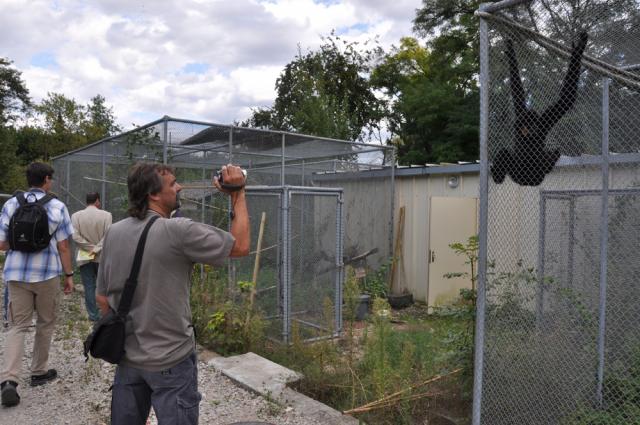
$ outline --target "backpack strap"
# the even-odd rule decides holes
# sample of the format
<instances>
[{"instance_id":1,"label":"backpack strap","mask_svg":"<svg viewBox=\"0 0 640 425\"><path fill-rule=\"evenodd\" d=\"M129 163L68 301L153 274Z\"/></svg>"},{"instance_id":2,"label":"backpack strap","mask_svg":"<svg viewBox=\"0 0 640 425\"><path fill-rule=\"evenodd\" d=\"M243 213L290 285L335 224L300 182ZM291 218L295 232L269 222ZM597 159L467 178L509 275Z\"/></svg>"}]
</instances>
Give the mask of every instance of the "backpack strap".
<instances>
[{"instance_id":1,"label":"backpack strap","mask_svg":"<svg viewBox=\"0 0 640 425\"><path fill-rule=\"evenodd\" d=\"M13 194L19 204L19 206L23 206L26 204L26 200L25 193L24 191L17 190Z\"/></svg>"},{"instance_id":2,"label":"backpack strap","mask_svg":"<svg viewBox=\"0 0 640 425\"><path fill-rule=\"evenodd\" d=\"M57 198L55 195L48 193L43 197L41 198L35 202L41 206L43 206L51 200Z\"/></svg>"},{"instance_id":3,"label":"backpack strap","mask_svg":"<svg viewBox=\"0 0 640 425\"><path fill-rule=\"evenodd\" d=\"M137 279L140 269L147 236L149 230L153 224L160 216L153 215L148 222L145 227L139 240L134 257L134 259L130 274L125 284L118 308L117 313L121 318L125 318L130 309L132 300L137 284Z\"/></svg>"}]
</instances>

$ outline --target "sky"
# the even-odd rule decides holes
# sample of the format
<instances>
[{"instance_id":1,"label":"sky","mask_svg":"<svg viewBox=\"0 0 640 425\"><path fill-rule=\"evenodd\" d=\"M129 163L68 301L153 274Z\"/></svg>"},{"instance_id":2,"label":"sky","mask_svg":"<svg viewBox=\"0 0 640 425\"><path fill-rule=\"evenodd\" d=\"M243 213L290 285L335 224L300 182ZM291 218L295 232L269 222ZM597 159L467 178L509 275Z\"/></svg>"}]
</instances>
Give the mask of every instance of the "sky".
<instances>
[{"instance_id":1,"label":"sky","mask_svg":"<svg viewBox=\"0 0 640 425\"><path fill-rule=\"evenodd\" d=\"M294 58L300 47L304 51L317 48L321 43L321 36L329 35L332 30L346 40L363 42L376 37L383 49L399 43L401 37L411 35L412 20L422 0L92 0L0 0L0 56L8 57L20 71L33 100L39 102L50 92L61 93L85 105L95 94L101 94L113 108L119 124L126 129L149 122L165 115L225 124L249 117L252 108L271 105L275 97L275 81L284 66Z\"/></svg>"}]
</instances>

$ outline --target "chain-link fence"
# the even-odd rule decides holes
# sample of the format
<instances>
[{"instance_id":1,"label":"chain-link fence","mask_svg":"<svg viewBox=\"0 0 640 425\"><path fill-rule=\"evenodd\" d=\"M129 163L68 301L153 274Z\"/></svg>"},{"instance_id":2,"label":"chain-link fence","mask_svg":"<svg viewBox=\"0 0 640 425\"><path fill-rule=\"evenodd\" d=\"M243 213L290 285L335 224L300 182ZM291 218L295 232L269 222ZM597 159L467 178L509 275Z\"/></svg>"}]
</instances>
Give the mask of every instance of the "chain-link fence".
<instances>
[{"instance_id":1,"label":"chain-link fence","mask_svg":"<svg viewBox=\"0 0 640 425\"><path fill-rule=\"evenodd\" d=\"M83 209L86 192L100 192L103 207L112 213L114 221L127 217L127 195L126 178L130 165L139 160L168 163L176 168L176 177L182 186L180 215L225 229L230 227L228 197L212 189L212 174L229 162L237 164L248 170L247 195L252 237L251 255L231 262L224 272L231 287L242 281L253 281L255 266L259 263L256 285L256 303L268 321L267 334L287 342L296 329L304 339L332 336L341 330L341 290L343 261L371 250L377 250L371 264L373 268L386 262L391 254L393 201L393 148L289 133L204 123L166 117L128 132L93 144L53 159L56 172L55 190L72 212ZM264 223L259 262L257 244L263 215Z\"/></svg>"},{"instance_id":2,"label":"chain-link fence","mask_svg":"<svg viewBox=\"0 0 640 425\"><path fill-rule=\"evenodd\" d=\"M640 244L640 119L640 65L640 4L635 0L550 1L507 0L482 6L478 13L481 20L481 167L480 268L474 401L474 424L640 424L640 291L637 284L640 274L640 262L635 258Z\"/></svg>"}]
</instances>

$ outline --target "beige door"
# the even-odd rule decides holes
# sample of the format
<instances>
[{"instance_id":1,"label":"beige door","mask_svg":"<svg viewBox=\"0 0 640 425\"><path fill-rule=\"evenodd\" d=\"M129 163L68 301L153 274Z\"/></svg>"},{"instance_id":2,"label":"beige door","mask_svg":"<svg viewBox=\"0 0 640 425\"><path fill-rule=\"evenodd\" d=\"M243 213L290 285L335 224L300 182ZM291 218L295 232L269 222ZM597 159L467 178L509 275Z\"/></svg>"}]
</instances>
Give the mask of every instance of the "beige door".
<instances>
[{"instance_id":1,"label":"beige door","mask_svg":"<svg viewBox=\"0 0 640 425\"><path fill-rule=\"evenodd\" d=\"M469 237L477 234L478 212L478 198L430 197L429 234L429 245L428 258L429 268L428 297L427 301L429 307L446 305L456 299L461 288L471 288L470 280L463 278L444 278L445 273L460 272L470 272L469 265L465 264L466 258L454 252L448 245L457 242L466 243Z\"/></svg>"}]
</instances>

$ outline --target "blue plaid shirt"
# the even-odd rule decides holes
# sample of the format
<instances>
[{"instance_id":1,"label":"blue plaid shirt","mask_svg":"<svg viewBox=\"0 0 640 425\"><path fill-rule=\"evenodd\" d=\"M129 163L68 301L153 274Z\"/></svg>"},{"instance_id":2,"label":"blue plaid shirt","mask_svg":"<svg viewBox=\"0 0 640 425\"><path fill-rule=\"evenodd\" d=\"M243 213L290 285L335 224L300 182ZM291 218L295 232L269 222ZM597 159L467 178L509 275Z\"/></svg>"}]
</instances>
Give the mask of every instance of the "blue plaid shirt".
<instances>
[{"instance_id":1,"label":"blue plaid shirt","mask_svg":"<svg viewBox=\"0 0 640 425\"><path fill-rule=\"evenodd\" d=\"M41 251L33 253L27 253L11 250L7 251L4 267L4 281L37 282L48 280L63 273L56 242L67 240L73 233L73 229L67 208L64 203L55 198L44 205L48 215L49 229L52 238L48 247ZM0 241L8 241L8 231L10 219L19 205L16 198L12 197L4 204L0 218ZM46 194L42 189L30 189L29 193L33 193L38 200Z\"/></svg>"}]
</instances>

